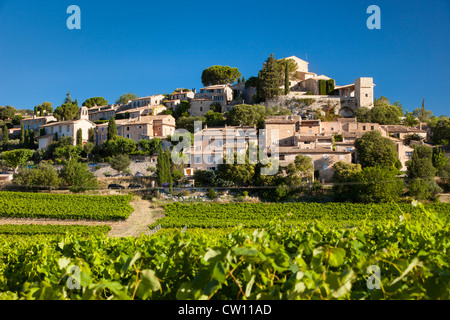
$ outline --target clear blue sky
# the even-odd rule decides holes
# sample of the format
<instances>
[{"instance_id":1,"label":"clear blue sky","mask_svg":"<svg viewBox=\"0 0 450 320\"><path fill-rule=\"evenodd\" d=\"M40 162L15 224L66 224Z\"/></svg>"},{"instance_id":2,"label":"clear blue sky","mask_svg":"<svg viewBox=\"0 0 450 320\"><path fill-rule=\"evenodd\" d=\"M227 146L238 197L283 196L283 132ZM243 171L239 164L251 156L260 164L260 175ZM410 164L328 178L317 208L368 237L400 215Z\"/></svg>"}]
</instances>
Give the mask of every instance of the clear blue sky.
<instances>
[{"instance_id":1,"label":"clear blue sky","mask_svg":"<svg viewBox=\"0 0 450 320\"><path fill-rule=\"evenodd\" d=\"M334 78L339 86L350 83L360 76L374 77L375 97L386 96L393 102L399 100L408 111L420 106L424 97L426 107L438 115L449 114L450 0L416 1L353 0L343 1L328 0L314 1L264 1L233 0L223 1L116 1L54 0L40 1L0 0L0 105L11 105L19 109L31 108L45 101L52 102L54 107L61 104L68 90L81 103L92 96L102 96L112 103L124 92L133 92L140 96L169 92L178 87L201 88L201 70L216 64L237 67L246 78L256 75L266 58L273 52L276 59L294 55L304 59L308 57L310 71ZM373 3L381 8L381 30L370 30L366 27L367 7ZM74 4L81 8L81 30L67 30L67 7Z\"/></svg>"}]
</instances>

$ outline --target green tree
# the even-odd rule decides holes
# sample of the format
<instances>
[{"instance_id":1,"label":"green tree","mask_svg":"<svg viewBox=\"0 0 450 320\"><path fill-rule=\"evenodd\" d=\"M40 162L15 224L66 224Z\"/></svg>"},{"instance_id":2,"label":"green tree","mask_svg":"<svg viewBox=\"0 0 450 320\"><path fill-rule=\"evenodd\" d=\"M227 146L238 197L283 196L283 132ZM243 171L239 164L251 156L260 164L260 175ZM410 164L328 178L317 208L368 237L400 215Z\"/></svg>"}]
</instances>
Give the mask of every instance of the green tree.
<instances>
[{"instance_id":1,"label":"green tree","mask_svg":"<svg viewBox=\"0 0 450 320\"><path fill-rule=\"evenodd\" d=\"M20 144L23 145L25 141L25 134L24 125L25 124L21 123L21 131Z\"/></svg>"},{"instance_id":2,"label":"green tree","mask_svg":"<svg viewBox=\"0 0 450 320\"><path fill-rule=\"evenodd\" d=\"M431 118L433 114L432 111L428 110L425 109L425 103L424 105L425 98L423 98L422 105L422 107L420 108L416 108L413 112L412 114L416 117L422 122L427 122L432 119Z\"/></svg>"},{"instance_id":3,"label":"green tree","mask_svg":"<svg viewBox=\"0 0 450 320\"><path fill-rule=\"evenodd\" d=\"M406 163L407 169L407 174L409 178L416 179L414 178L431 179L436 175L437 171L433 164L433 150L430 146L422 145L420 146L415 146L414 151L410 160Z\"/></svg>"},{"instance_id":4,"label":"green tree","mask_svg":"<svg viewBox=\"0 0 450 320\"><path fill-rule=\"evenodd\" d=\"M431 139L434 145L445 145L450 144L450 118L449 118L445 116L440 116L442 117L435 117L428 123L431 133Z\"/></svg>"},{"instance_id":5,"label":"green tree","mask_svg":"<svg viewBox=\"0 0 450 320\"><path fill-rule=\"evenodd\" d=\"M255 176L255 165L249 163L248 152L245 156L245 160L244 163L238 163L238 155L234 153L234 159L232 164L228 164L224 156L223 164L218 164L217 169L218 176L223 180L228 180L232 182L236 185L240 186L252 184L253 180Z\"/></svg>"},{"instance_id":6,"label":"green tree","mask_svg":"<svg viewBox=\"0 0 450 320\"><path fill-rule=\"evenodd\" d=\"M270 114L270 113L266 107L259 105L252 105L242 104L240 105L236 105L228 112L227 117L227 124L233 126L245 125L246 126L256 126L259 128L263 127L266 116Z\"/></svg>"},{"instance_id":7,"label":"green tree","mask_svg":"<svg viewBox=\"0 0 450 320\"><path fill-rule=\"evenodd\" d=\"M136 94L132 93L125 93L118 98L115 103L118 104L123 105L128 104L129 101L133 100L138 99L138 96Z\"/></svg>"},{"instance_id":8,"label":"green tree","mask_svg":"<svg viewBox=\"0 0 450 320\"><path fill-rule=\"evenodd\" d=\"M260 73L259 80L260 78L260 88L261 92L260 96L265 98L265 100L279 96L281 92L280 87L282 85L282 81L280 78L280 73L278 65L272 53L268 59L267 59L263 68Z\"/></svg>"},{"instance_id":9,"label":"green tree","mask_svg":"<svg viewBox=\"0 0 450 320\"><path fill-rule=\"evenodd\" d=\"M157 180L159 186L161 187L165 183L170 182L171 177L170 170L170 158L168 153L163 151L162 146L160 146L159 149L156 168Z\"/></svg>"},{"instance_id":10,"label":"green tree","mask_svg":"<svg viewBox=\"0 0 450 320\"><path fill-rule=\"evenodd\" d=\"M60 106L55 109L53 114L55 118L59 121L66 121L79 119L79 108L77 102L72 102L72 100L69 95L69 97L66 97L65 101L67 101Z\"/></svg>"},{"instance_id":11,"label":"green tree","mask_svg":"<svg viewBox=\"0 0 450 320\"><path fill-rule=\"evenodd\" d=\"M361 165L359 164L346 163L341 161L334 163L333 167L334 171L332 179L333 185L332 189L333 193L333 198L337 201L350 201L352 202L357 201L357 187L356 183L358 174L362 171Z\"/></svg>"},{"instance_id":12,"label":"green tree","mask_svg":"<svg viewBox=\"0 0 450 320\"><path fill-rule=\"evenodd\" d=\"M82 151L83 150L81 145L74 146L72 145L65 145L63 146L57 147L54 152L55 156L66 161L74 159L74 160L78 160Z\"/></svg>"},{"instance_id":13,"label":"green tree","mask_svg":"<svg viewBox=\"0 0 450 320\"><path fill-rule=\"evenodd\" d=\"M407 112L405 115L405 119L403 120L403 124L410 127L414 127L418 125L419 124L419 120L417 120L415 116L411 113Z\"/></svg>"},{"instance_id":14,"label":"green tree","mask_svg":"<svg viewBox=\"0 0 450 320\"><path fill-rule=\"evenodd\" d=\"M218 112L214 112L213 110L209 110L205 115L206 120L206 124L211 127L218 126L222 126L225 122L223 114Z\"/></svg>"},{"instance_id":15,"label":"green tree","mask_svg":"<svg viewBox=\"0 0 450 320\"><path fill-rule=\"evenodd\" d=\"M151 156L157 152L162 144L160 143L162 143L160 138L154 138L149 140L145 140L143 139L138 141L138 144L141 149L147 154L150 156Z\"/></svg>"},{"instance_id":16,"label":"green tree","mask_svg":"<svg viewBox=\"0 0 450 320\"><path fill-rule=\"evenodd\" d=\"M378 131L368 131L360 138L355 140L355 147L358 160L363 168L368 167L382 166L387 167L398 166L398 155L396 145L390 139L382 137L381 133Z\"/></svg>"},{"instance_id":17,"label":"green tree","mask_svg":"<svg viewBox=\"0 0 450 320\"><path fill-rule=\"evenodd\" d=\"M239 68L234 68L226 66L215 65L203 70L201 78L204 86L207 86L223 84L231 84L235 82L237 78L241 78L241 74L238 69Z\"/></svg>"},{"instance_id":18,"label":"green tree","mask_svg":"<svg viewBox=\"0 0 450 320\"><path fill-rule=\"evenodd\" d=\"M102 147L108 155L113 156L117 154L128 154L136 150L136 144L133 139L125 138L118 136L114 139L108 140L107 141L103 143Z\"/></svg>"},{"instance_id":19,"label":"green tree","mask_svg":"<svg viewBox=\"0 0 450 320\"><path fill-rule=\"evenodd\" d=\"M435 167L438 174L443 170L449 161L449 160L445 155L445 153L443 149L441 148L435 148L433 149L432 160L433 166Z\"/></svg>"},{"instance_id":20,"label":"green tree","mask_svg":"<svg viewBox=\"0 0 450 320\"><path fill-rule=\"evenodd\" d=\"M104 106L108 105L108 101L102 97L94 97L87 99L82 105L87 107L90 108L96 106Z\"/></svg>"},{"instance_id":21,"label":"green tree","mask_svg":"<svg viewBox=\"0 0 450 320\"><path fill-rule=\"evenodd\" d=\"M18 167L23 165L32 157L34 152L32 150L26 149L15 149L17 150L8 151L4 152L2 156L8 165L14 169L14 172L17 172Z\"/></svg>"},{"instance_id":22,"label":"green tree","mask_svg":"<svg viewBox=\"0 0 450 320\"><path fill-rule=\"evenodd\" d=\"M285 89L284 94L287 95L288 95L290 91L289 70L289 64L287 60L285 63L285 82L284 87Z\"/></svg>"},{"instance_id":23,"label":"green tree","mask_svg":"<svg viewBox=\"0 0 450 320\"><path fill-rule=\"evenodd\" d=\"M19 172L14 175L13 179L13 183L19 185L30 187L44 187L50 190L56 188L61 184L61 180L56 169L52 165L48 163L42 162L34 169L30 169L26 167L20 169Z\"/></svg>"},{"instance_id":24,"label":"green tree","mask_svg":"<svg viewBox=\"0 0 450 320\"><path fill-rule=\"evenodd\" d=\"M118 133L118 131L117 126L115 121L114 116L111 116L108 123L107 132L107 140L112 140L116 138Z\"/></svg>"},{"instance_id":25,"label":"green tree","mask_svg":"<svg viewBox=\"0 0 450 320\"><path fill-rule=\"evenodd\" d=\"M2 133L3 137L3 149L5 152L8 148L9 136L8 128L5 124L3 127Z\"/></svg>"},{"instance_id":26,"label":"green tree","mask_svg":"<svg viewBox=\"0 0 450 320\"><path fill-rule=\"evenodd\" d=\"M312 181L312 177L314 172L314 166L311 158L303 155L296 155L294 162L289 164L286 169L287 178L288 184L293 185L300 185L301 181L305 178L309 181Z\"/></svg>"},{"instance_id":27,"label":"green tree","mask_svg":"<svg viewBox=\"0 0 450 320\"><path fill-rule=\"evenodd\" d=\"M82 145L83 140L82 137L82 130L83 129L79 128L76 133L76 145Z\"/></svg>"},{"instance_id":28,"label":"green tree","mask_svg":"<svg viewBox=\"0 0 450 320\"><path fill-rule=\"evenodd\" d=\"M88 133L88 142L92 143L96 142L94 140L94 128L90 127L92 128L89 128Z\"/></svg>"},{"instance_id":29,"label":"green tree","mask_svg":"<svg viewBox=\"0 0 450 320\"><path fill-rule=\"evenodd\" d=\"M383 167L367 167L362 169L362 171L356 175L356 182L358 182L357 186L357 201L365 203L396 202L398 201L403 192L404 186L403 181L396 177L397 173L393 168Z\"/></svg>"},{"instance_id":30,"label":"green tree","mask_svg":"<svg viewBox=\"0 0 450 320\"><path fill-rule=\"evenodd\" d=\"M7 120L12 119L15 114L17 111L14 107L10 106L1 106L0 109L0 119L4 121Z\"/></svg>"},{"instance_id":31,"label":"green tree","mask_svg":"<svg viewBox=\"0 0 450 320\"><path fill-rule=\"evenodd\" d=\"M124 171L130 166L131 162L130 157L126 154L117 154L112 157L110 162L111 168L119 172L123 172Z\"/></svg>"},{"instance_id":32,"label":"green tree","mask_svg":"<svg viewBox=\"0 0 450 320\"><path fill-rule=\"evenodd\" d=\"M194 133L194 122L197 121L204 123L206 122L206 118L202 116L198 117L194 116L183 116L176 119L176 125L177 129L185 129L192 133Z\"/></svg>"},{"instance_id":33,"label":"green tree","mask_svg":"<svg viewBox=\"0 0 450 320\"><path fill-rule=\"evenodd\" d=\"M63 168L61 169L60 176L63 182L67 185L71 187L71 192L78 192L80 191L98 189L98 183L97 179L93 173L89 169L88 164L84 163L77 162L74 158L65 163Z\"/></svg>"}]
</instances>

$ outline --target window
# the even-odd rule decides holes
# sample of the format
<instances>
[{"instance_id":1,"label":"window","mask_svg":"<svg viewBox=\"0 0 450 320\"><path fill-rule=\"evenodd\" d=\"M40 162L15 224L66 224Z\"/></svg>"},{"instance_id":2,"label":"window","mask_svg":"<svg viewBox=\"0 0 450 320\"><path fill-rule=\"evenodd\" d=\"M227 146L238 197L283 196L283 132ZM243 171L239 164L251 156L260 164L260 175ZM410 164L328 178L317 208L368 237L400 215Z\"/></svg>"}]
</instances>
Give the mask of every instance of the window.
<instances>
[{"instance_id":1,"label":"window","mask_svg":"<svg viewBox=\"0 0 450 320\"><path fill-rule=\"evenodd\" d=\"M142 129L142 126L138 126L138 129Z\"/></svg>"},{"instance_id":2,"label":"window","mask_svg":"<svg viewBox=\"0 0 450 320\"><path fill-rule=\"evenodd\" d=\"M371 130L374 130L374 126L371 126Z\"/></svg>"},{"instance_id":3,"label":"window","mask_svg":"<svg viewBox=\"0 0 450 320\"><path fill-rule=\"evenodd\" d=\"M327 159L329 157L327 155L323 155L323 159Z\"/></svg>"},{"instance_id":4,"label":"window","mask_svg":"<svg viewBox=\"0 0 450 320\"><path fill-rule=\"evenodd\" d=\"M364 132L366 130L366 126L364 124L363 128Z\"/></svg>"},{"instance_id":5,"label":"window","mask_svg":"<svg viewBox=\"0 0 450 320\"><path fill-rule=\"evenodd\" d=\"M409 151L405 152L406 157L411 158L413 153L412 151L407 152Z\"/></svg>"},{"instance_id":6,"label":"window","mask_svg":"<svg viewBox=\"0 0 450 320\"><path fill-rule=\"evenodd\" d=\"M305 141L304 144L310 144L310 141Z\"/></svg>"},{"instance_id":7,"label":"window","mask_svg":"<svg viewBox=\"0 0 450 320\"><path fill-rule=\"evenodd\" d=\"M285 155L280 155L279 158L279 160L285 160Z\"/></svg>"},{"instance_id":8,"label":"window","mask_svg":"<svg viewBox=\"0 0 450 320\"><path fill-rule=\"evenodd\" d=\"M312 133L312 130L309 130L309 133Z\"/></svg>"},{"instance_id":9,"label":"window","mask_svg":"<svg viewBox=\"0 0 450 320\"><path fill-rule=\"evenodd\" d=\"M160 128L159 126L158 131L161 131L161 127Z\"/></svg>"},{"instance_id":10,"label":"window","mask_svg":"<svg viewBox=\"0 0 450 320\"><path fill-rule=\"evenodd\" d=\"M352 148L351 147L347 147L346 150L347 152L351 152L352 150Z\"/></svg>"},{"instance_id":11,"label":"window","mask_svg":"<svg viewBox=\"0 0 450 320\"><path fill-rule=\"evenodd\" d=\"M368 97L368 94L365 94L365 97Z\"/></svg>"},{"instance_id":12,"label":"window","mask_svg":"<svg viewBox=\"0 0 450 320\"><path fill-rule=\"evenodd\" d=\"M327 165L325 162L322 167L323 172L324 171L327 171Z\"/></svg>"},{"instance_id":13,"label":"window","mask_svg":"<svg viewBox=\"0 0 450 320\"><path fill-rule=\"evenodd\" d=\"M130 129L130 127L126 127L126 130L129 131Z\"/></svg>"},{"instance_id":14,"label":"window","mask_svg":"<svg viewBox=\"0 0 450 320\"><path fill-rule=\"evenodd\" d=\"M201 108L200 106L200 112L204 111L203 110L202 106Z\"/></svg>"},{"instance_id":15,"label":"window","mask_svg":"<svg viewBox=\"0 0 450 320\"><path fill-rule=\"evenodd\" d=\"M344 159L344 155L339 155L339 159L342 159L340 160Z\"/></svg>"},{"instance_id":16,"label":"window","mask_svg":"<svg viewBox=\"0 0 450 320\"><path fill-rule=\"evenodd\" d=\"M201 164L201 156L195 156L194 159L194 163L197 164Z\"/></svg>"}]
</instances>

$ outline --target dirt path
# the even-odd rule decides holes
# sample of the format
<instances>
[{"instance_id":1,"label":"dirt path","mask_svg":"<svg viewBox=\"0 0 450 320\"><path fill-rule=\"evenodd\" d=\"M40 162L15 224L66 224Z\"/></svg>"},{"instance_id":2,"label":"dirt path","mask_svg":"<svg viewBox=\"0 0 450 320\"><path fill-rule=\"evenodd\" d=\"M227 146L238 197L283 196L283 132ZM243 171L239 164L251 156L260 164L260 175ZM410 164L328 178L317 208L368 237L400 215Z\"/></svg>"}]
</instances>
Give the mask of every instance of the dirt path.
<instances>
[{"instance_id":1,"label":"dirt path","mask_svg":"<svg viewBox=\"0 0 450 320\"><path fill-rule=\"evenodd\" d=\"M111 231L108 233L108 237L124 237L131 236L136 237L143 233L144 234L149 234L150 232L148 225L152 224L158 219L164 216L162 208L152 208L151 203L146 200L142 200L139 196L134 196L132 201L129 203L134 207L134 212L132 212L127 220L123 221L101 221L79 220L38 219L22 218L0 218L0 225L9 224L35 224L44 225L48 224L53 225L88 225L92 226L101 225L107 225L111 227Z\"/></svg>"}]
</instances>

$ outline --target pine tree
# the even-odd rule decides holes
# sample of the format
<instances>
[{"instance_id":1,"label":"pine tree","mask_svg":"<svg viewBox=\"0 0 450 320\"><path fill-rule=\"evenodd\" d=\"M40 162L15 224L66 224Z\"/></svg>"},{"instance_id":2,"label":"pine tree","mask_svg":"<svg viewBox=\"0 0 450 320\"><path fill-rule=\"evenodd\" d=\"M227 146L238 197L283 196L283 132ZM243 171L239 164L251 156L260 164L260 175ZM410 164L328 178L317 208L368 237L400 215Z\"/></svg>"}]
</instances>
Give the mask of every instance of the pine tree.
<instances>
[{"instance_id":1,"label":"pine tree","mask_svg":"<svg viewBox=\"0 0 450 320\"><path fill-rule=\"evenodd\" d=\"M82 145L82 130L80 127L77 131L76 136L76 145Z\"/></svg>"},{"instance_id":2,"label":"pine tree","mask_svg":"<svg viewBox=\"0 0 450 320\"><path fill-rule=\"evenodd\" d=\"M290 91L289 80L289 67L288 62L286 59L285 68L285 95L288 95Z\"/></svg>"},{"instance_id":3,"label":"pine tree","mask_svg":"<svg viewBox=\"0 0 450 320\"><path fill-rule=\"evenodd\" d=\"M109 122L108 121L107 134L107 140L109 140L113 139L117 136L118 132L116 123L114 117L115 116L111 116Z\"/></svg>"}]
</instances>

